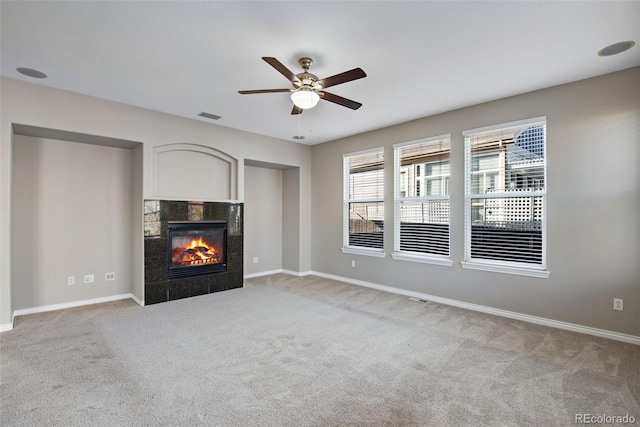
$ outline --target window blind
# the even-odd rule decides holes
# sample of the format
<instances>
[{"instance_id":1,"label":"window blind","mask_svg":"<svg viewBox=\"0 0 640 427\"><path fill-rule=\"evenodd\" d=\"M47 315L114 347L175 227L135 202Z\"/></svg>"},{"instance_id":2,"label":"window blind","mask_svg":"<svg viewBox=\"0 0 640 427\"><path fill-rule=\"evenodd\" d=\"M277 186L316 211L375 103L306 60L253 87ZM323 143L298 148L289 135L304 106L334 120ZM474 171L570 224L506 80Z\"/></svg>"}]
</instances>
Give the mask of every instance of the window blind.
<instances>
[{"instance_id":1,"label":"window blind","mask_svg":"<svg viewBox=\"0 0 640 427\"><path fill-rule=\"evenodd\" d=\"M450 208L449 193L450 165L449 161L450 151L450 136L446 135L415 142L394 145L395 180L394 251L423 255L449 256L449 236Z\"/></svg>"},{"instance_id":2,"label":"window blind","mask_svg":"<svg viewBox=\"0 0 640 427\"><path fill-rule=\"evenodd\" d=\"M545 261L545 237L546 159L545 154L546 126L544 121L535 120L478 131L465 132L465 189L466 200L465 213L465 257L468 261L479 260L486 262L510 263L544 267Z\"/></svg>"},{"instance_id":3,"label":"window blind","mask_svg":"<svg viewBox=\"0 0 640 427\"><path fill-rule=\"evenodd\" d=\"M344 155L343 161L344 171L344 220L343 243L345 247L357 247L382 250L384 245L383 239L384 229L384 159L383 148L360 153Z\"/></svg>"}]
</instances>

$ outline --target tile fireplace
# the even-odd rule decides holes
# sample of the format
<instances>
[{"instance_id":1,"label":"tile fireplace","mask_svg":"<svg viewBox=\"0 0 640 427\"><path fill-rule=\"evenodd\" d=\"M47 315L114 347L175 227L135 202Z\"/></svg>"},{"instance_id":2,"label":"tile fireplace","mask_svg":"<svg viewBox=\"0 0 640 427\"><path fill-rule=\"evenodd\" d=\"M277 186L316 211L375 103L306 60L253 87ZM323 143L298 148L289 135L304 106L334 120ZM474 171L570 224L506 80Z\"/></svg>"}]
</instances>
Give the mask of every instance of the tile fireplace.
<instances>
[{"instance_id":1,"label":"tile fireplace","mask_svg":"<svg viewBox=\"0 0 640 427\"><path fill-rule=\"evenodd\" d=\"M145 305L163 302L242 287L243 283L243 205L239 203L184 201L145 200L144 241L145 293Z\"/></svg>"}]
</instances>

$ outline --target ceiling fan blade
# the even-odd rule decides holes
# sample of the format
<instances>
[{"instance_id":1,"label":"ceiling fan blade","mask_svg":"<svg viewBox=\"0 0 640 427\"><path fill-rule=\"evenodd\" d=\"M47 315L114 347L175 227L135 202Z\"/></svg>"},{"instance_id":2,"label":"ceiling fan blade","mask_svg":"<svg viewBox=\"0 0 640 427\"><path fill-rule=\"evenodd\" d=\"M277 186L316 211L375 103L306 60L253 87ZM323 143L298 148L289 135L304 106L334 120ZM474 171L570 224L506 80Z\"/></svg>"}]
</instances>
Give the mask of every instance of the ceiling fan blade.
<instances>
[{"instance_id":1,"label":"ceiling fan blade","mask_svg":"<svg viewBox=\"0 0 640 427\"><path fill-rule=\"evenodd\" d=\"M321 99L341 105L351 109L356 110L362 106L362 104L357 102L328 92L323 91L318 93L322 94L321 95Z\"/></svg>"},{"instance_id":2,"label":"ceiling fan blade","mask_svg":"<svg viewBox=\"0 0 640 427\"><path fill-rule=\"evenodd\" d=\"M273 57L263 57L261 58L274 68L284 76L291 82L299 81L295 74L291 71L277 59Z\"/></svg>"},{"instance_id":3,"label":"ceiling fan blade","mask_svg":"<svg viewBox=\"0 0 640 427\"><path fill-rule=\"evenodd\" d=\"M303 109L294 105L292 110L291 115L293 115L302 114L303 110Z\"/></svg>"},{"instance_id":4,"label":"ceiling fan blade","mask_svg":"<svg viewBox=\"0 0 640 427\"><path fill-rule=\"evenodd\" d=\"M289 89L265 89L261 90L247 90L237 91L241 94L251 94L268 93L287 92L291 92L291 90Z\"/></svg>"},{"instance_id":5,"label":"ceiling fan blade","mask_svg":"<svg viewBox=\"0 0 640 427\"><path fill-rule=\"evenodd\" d=\"M351 81L366 77L366 73L360 68L356 68L333 76L331 76L323 79L318 82L322 84L323 88L327 88L333 86Z\"/></svg>"}]
</instances>

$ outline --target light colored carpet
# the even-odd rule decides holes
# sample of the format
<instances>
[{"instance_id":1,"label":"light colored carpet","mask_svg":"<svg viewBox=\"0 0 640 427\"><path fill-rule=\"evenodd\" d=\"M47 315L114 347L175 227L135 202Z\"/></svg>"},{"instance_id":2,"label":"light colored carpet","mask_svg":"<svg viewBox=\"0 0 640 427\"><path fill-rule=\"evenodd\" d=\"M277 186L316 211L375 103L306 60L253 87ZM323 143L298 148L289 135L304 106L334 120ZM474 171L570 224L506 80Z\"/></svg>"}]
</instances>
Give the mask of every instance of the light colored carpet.
<instances>
[{"instance_id":1,"label":"light colored carpet","mask_svg":"<svg viewBox=\"0 0 640 427\"><path fill-rule=\"evenodd\" d=\"M200 425L223 426L460 426L464 425L529 426L573 426L576 414L609 415L633 415L640 423L640 347L432 303L415 302L401 296L311 276L300 278L281 274L248 280L245 288L144 307L125 301L17 317L14 330L0 334L0 425L5 426L191 426Z\"/></svg>"}]
</instances>

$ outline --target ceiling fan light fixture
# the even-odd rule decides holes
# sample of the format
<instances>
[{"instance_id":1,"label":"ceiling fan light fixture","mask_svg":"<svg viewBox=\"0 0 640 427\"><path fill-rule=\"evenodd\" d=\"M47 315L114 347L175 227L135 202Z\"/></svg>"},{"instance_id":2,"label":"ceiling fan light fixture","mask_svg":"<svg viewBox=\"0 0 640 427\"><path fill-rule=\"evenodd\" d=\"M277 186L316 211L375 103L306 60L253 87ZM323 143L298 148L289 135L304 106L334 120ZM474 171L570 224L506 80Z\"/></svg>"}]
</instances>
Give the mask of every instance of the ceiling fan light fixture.
<instances>
[{"instance_id":1,"label":"ceiling fan light fixture","mask_svg":"<svg viewBox=\"0 0 640 427\"><path fill-rule=\"evenodd\" d=\"M320 97L318 94L311 89L307 89L303 87L299 90L292 93L291 95L291 99L294 105L302 109L310 109L316 106L319 101Z\"/></svg>"}]
</instances>

